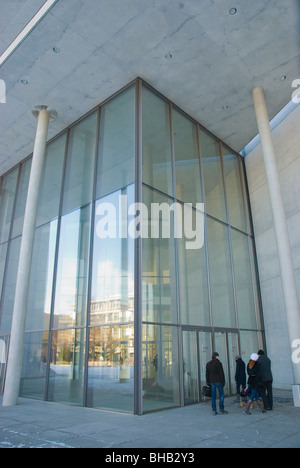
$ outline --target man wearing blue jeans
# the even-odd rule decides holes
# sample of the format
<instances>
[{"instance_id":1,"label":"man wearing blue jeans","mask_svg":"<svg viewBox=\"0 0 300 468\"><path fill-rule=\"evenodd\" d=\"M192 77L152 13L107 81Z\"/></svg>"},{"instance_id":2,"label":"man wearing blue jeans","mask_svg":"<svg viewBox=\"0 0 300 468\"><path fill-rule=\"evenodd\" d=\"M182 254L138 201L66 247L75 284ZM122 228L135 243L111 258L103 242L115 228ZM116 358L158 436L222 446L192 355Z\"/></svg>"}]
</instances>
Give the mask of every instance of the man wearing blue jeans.
<instances>
[{"instance_id":1,"label":"man wearing blue jeans","mask_svg":"<svg viewBox=\"0 0 300 468\"><path fill-rule=\"evenodd\" d=\"M215 351L212 356L212 360L207 364L206 369L206 375L207 385L211 387L212 401L212 409L214 415L218 415L216 402L217 396L217 389L219 394L220 400L220 414L228 414L224 407L224 395L225 377L223 368L222 364L219 360L219 354Z\"/></svg>"}]
</instances>

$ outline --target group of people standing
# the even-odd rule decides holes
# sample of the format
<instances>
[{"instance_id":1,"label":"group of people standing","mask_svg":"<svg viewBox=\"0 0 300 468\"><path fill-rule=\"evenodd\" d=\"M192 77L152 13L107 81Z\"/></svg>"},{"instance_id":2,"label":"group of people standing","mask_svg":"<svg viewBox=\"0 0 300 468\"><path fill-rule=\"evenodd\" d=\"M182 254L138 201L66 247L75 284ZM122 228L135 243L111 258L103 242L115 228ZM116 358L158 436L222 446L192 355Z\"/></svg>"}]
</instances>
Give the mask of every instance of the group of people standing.
<instances>
[{"instance_id":1,"label":"group of people standing","mask_svg":"<svg viewBox=\"0 0 300 468\"><path fill-rule=\"evenodd\" d=\"M237 388L237 395L240 396L242 388L242 394L248 397L245 414L250 415L250 408L255 400L260 409L261 413L265 413L268 409L270 412L273 408L273 396L272 387L273 379L270 360L266 355L263 350L259 350L257 354L253 353L247 366L248 382L246 375L246 365L240 356L236 356L236 372L235 377ZM211 390L212 406L213 414L218 416L217 407L217 390L218 390L220 401L220 414L228 414L224 406L224 398L225 376L223 366L219 359L219 354L215 351L212 356L212 360L206 365L206 376L207 384ZM263 402L261 402L261 397Z\"/></svg>"}]
</instances>

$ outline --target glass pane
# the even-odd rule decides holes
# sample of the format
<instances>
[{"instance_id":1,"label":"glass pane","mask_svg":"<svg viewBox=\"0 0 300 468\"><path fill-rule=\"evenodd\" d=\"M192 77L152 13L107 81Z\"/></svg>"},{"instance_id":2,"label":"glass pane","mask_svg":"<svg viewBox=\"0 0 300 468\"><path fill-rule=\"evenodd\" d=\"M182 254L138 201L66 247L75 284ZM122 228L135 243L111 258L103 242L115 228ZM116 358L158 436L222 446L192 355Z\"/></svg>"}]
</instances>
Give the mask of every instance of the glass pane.
<instances>
[{"instance_id":1,"label":"glass pane","mask_svg":"<svg viewBox=\"0 0 300 468\"><path fill-rule=\"evenodd\" d=\"M85 329L79 329L77 330L66 330L54 331L52 337L52 352L50 368L49 388L48 399L50 401L79 405L83 405L84 373L85 351Z\"/></svg>"},{"instance_id":2,"label":"glass pane","mask_svg":"<svg viewBox=\"0 0 300 468\"><path fill-rule=\"evenodd\" d=\"M205 246L199 249L189 250L186 249L186 238L178 239L178 266L180 299L181 323L187 325L211 326L208 292L207 272Z\"/></svg>"},{"instance_id":3,"label":"glass pane","mask_svg":"<svg viewBox=\"0 0 300 468\"><path fill-rule=\"evenodd\" d=\"M11 330L12 317L14 304L15 292L17 276L19 262L19 258L21 242L21 237L12 240L10 244L7 268L5 281L3 287L3 298L1 314L1 324L0 331L4 333L9 333Z\"/></svg>"},{"instance_id":4,"label":"glass pane","mask_svg":"<svg viewBox=\"0 0 300 468\"><path fill-rule=\"evenodd\" d=\"M103 198L96 203L96 208L92 278L92 287L90 321L90 325L96 325L110 323L130 322L134 320L134 241L133 237L127 235L122 236L121 230L120 217L127 221L128 208L134 201L134 185L127 188L120 190Z\"/></svg>"},{"instance_id":5,"label":"glass pane","mask_svg":"<svg viewBox=\"0 0 300 468\"><path fill-rule=\"evenodd\" d=\"M226 333L224 332L215 332L214 338L215 340L215 347L213 351L215 352L215 351L219 353L219 359L223 366L225 377L225 384L224 391L226 395L230 394L229 390L230 388L229 381L229 377L227 355Z\"/></svg>"},{"instance_id":6,"label":"glass pane","mask_svg":"<svg viewBox=\"0 0 300 468\"><path fill-rule=\"evenodd\" d=\"M3 284L4 274L6 258L7 250L7 243L3 244L0 244L0 301L1 299L2 286Z\"/></svg>"},{"instance_id":7,"label":"glass pane","mask_svg":"<svg viewBox=\"0 0 300 468\"><path fill-rule=\"evenodd\" d=\"M259 330L263 328L262 325L261 320L262 314L260 298L259 293L260 295L260 287L259 280L257 272L258 271L257 264L255 249L254 240L252 237L248 237L249 243L250 260L252 267L253 288L254 294L254 302L256 306L256 317L257 329Z\"/></svg>"},{"instance_id":8,"label":"glass pane","mask_svg":"<svg viewBox=\"0 0 300 468\"><path fill-rule=\"evenodd\" d=\"M209 252L210 275L212 303L213 321L215 327L223 327L236 328L235 310L230 255L229 250L228 231L227 227L207 217L208 242Z\"/></svg>"},{"instance_id":9,"label":"glass pane","mask_svg":"<svg viewBox=\"0 0 300 468\"><path fill-rule=\"evenodd\" d=\"M239 160L240 170L241 180L241 184L244 195L244 205L246 220L247 229L249 234L253 234L250 209L250 204L247 187L247 180L245 164L244 160Z\"/></svg>"},{"instance_id":10,"label":"glass pane","mask_svg":"<svg viewBox=\"0 0 300 468\"><path fill-rule=\"evenodd\" d=\"M223 155L224 165L225 181L227 198L229 213L229 217L231 225L245 231L247 230L244 205L244 195L242 187L240 168L239 163L238 156L232 153L227 147L223 145Z\"/></svg>"},{"instance_id":11,"label":"glass pane","mask_svg":"<svg viewBox=\"0 0 300 468\"><path fill-rule=\"evenodd\" d=\"M134 396L134 326L130 324L122 326L110 326L90 329L89 363L88 376L88 406L128 412L133 412Z\"/></svg>"},{"instance_id":12,"label":"glass pane","mask_svg":"<svg viewBox=\"0 0 300 468\"><path fill-rule=\"evenodd\" d=\"M51 305L55 253L57 226L57 221L52 222L36 229L33 252L29 290L28 307L26 326L26 330L46 330L49 328Z\"/></svg>"},{"instance_id":13,"label":"glass pane","mask_svg":"<svg viewBox=\"0 0 300 468\"><path fill-rule=\"evenodd\" d=\"M62 218L60 237L58 265L56 285L54 320L53 328L63 328L84 325L86 320L89 259L90 229L90 205L71 213Z\"/></svg>"},{"instance_id":14,"label":"glass pane","mask_svg":"<svg viewBox=\"0 0 300 468\"><path fill-rule=\"evenodd\" d=\"M97 112L93 113L71 129L68 144L68 152L66 172L64 184L63 214L88 203L92 200L93 178L96 142Z\"/></svg>"},{"instance_id":15,"label":"glass pane","mask_svg":"<svg viewBox=\"0 0 300 468\"><path fill-rule=\"evenodd\" d=\"M16 204L14 216L13 225L12 238L22 234L25 210L26 205L28 188L30 175L31 166L32 158L22 164L21 169L21 174L18 187L17 194Z\"/></svg>"},{"instance_id":16,"label":"glass pane","mask_svg":"<svg viewBox=\"0 0 300 468\"><path fill-rule=\"evenodd\" d=\"M142 365L143 383L143 412L176 406L179 406L179 389L178 348L178 333L176 327L149 325L143 325Z\"/></svg>"},{"instance_id":17,"label":"glass pane","mask_svg":"<svg viewBox=\"0 0 300 468\"><path fill-rule=\"evenodd\" d=\"M64 134L48 145L44 166L41 183L38 202L37 213L37 218L36 225L39 226L57 217L58 213L61 190L61 182L65 151L66 135Z\"/></svg>"},{"instance_id":18,"label":"glass pane","mask_svg":"<svg viewBox=\"0 0 300 468\"><path fill-rule=\"evenodd\" d=\"M184 400L185 404L195 403L199 401L198 374L198 361L196 341L196 331L183 331L183 358L184 380Z\"/></svg>"},{"instance_id":19,"label":"glass pane","mask_svg":"<svg viewBox=\"0 0 300 468\"><path fill-rule=\"evenodd\" d=\"M202 390L203 386L207 385L206 378L206 367L207 363L211 360L212 352L212 342L211 333L207 332L202 332L202 331L198 333L199 344L200 364L200 372L201 382L200 389Z\"/></svg>"},{"instance_id":20,"label":"glass pane","mask_svg":"<svg viewBox=\"0 0 300 468\"><path fill-rule=\"evenodd\" d=\"M252 278L251 264L248 240L248 237L232 229L231 232L233 257L236 288L236 295L238 312L239 326L241 328L257 329L256 316L256 311L254 293Z\"/></svg>"},{"instance_id":21,"label":"glass pane","mask_svg":"<svg viewBox=\"0 0 300 468\"><path fill-rule=\"evenodd\" d=\"M240 331L241 352L241 356L244 361L247 365L250 359L251 354L256 353L257 353L260 348L260 344L258 342L258 333L253 331Z\"/></svg>"},{"instance_id":22,"label":"glass pane","mask_svg":"<svg viewBox=\"0 0 300 468\"><path fill-rule=\"evenodd\" d=\"M143 91L143 179L144 183L172 196L173 194L172 168L171 147L170 122L170 115L169 104L150 91L149 89L144 87Z\"/></svg>"},{"instance_id":23,"label":"glass pane","mask_svg":"<svg viewBox=\"0 0 300 468\"><path fill-rule=\"evenodd\" d=\"M21 397L44 400L45 392L45 387L48 346L48 333L47 331L39 333L26 333L25 336L23 363L20 391L20 395Z\"/></svg>"},{"instance_id":24,"label":"glass pane","mask_svg":"<svg viewBox=\"0 0 300 468\"><path fill-rule=\"evenodd\" d=\"M97 194L96 198L100 198L117 190L134 183L135 167L135 87L133 86L106 104L101 109L100 128L99 152L97 182Z\"/></svg>"},{"instance_id":25,"label":"glass pane","mask_svg":"<svg viewBox=\"0 0 300 468\"><path fill-rule=\"evenodd\" d=\"M236 394L236 383L235 379L236 369L236 356L240 354L239 353L238 334L236 333L229 333L227 334L228 340L228 360L230 376L231 390L231 394L234 395Z\"/></svg>"},{"instance_id":26,"label":"glass pane","mask_svg":"<svg viewBox=\"0 0 300 468\"><path fill-rule=\"evenodd\" d=\"M223 221L227 222L226 213L224 187L222 173L222 169L220 153L219 142L205 132L201 130L200 137L202 152L202 160L204 176L205 198L206 212L212 216Z\"/></svg>"},{"instance_id":27,"label":"glass pane","mask_svg":"<svg viewBox=\"0 0 300 468\"><path fill-rule=\"evenodd\" d=\"M153 238L149 228L149 238L144 238L142 242L143 253L142 258L143 302L143 321L164 322L178 323L176 284L175 252L174 229L174 225L169 208L172 203L170 199L144 186L143 191L143 202L148 210L148 216L151 216L151 228L154 224L160 226L159 238ZM164 209L158 216L154 216L152 209L153 204L163 205ZM168 236L164 238L162 234L162 225L170 225Z\"/></svg>"},{"instance_id":28,"label":"glass pane","mask_svg":"<svg viewBox=\"0 0 300 468\"><path fill-rule=\"evenodd\" d=\"M175 156L176 178L176 198L187 203L201 203L202 199L201 186L199 157L197 139L197 130L196 125L174 109L173 116L174 134Z\"/></svg>"},{"instance_id":29,"label":"glass pane","mask_svg":"<svg viewBox=\"0 0 300 468\"><path fill-rule=\"evenodd\" d=\"M2 183L0 194L0 244L8 240L10 231L11 221L12 214L15 196L16 191L16 187L18 176L18 169L15 169L3 178Z\"/></svg>"}]
</instances>

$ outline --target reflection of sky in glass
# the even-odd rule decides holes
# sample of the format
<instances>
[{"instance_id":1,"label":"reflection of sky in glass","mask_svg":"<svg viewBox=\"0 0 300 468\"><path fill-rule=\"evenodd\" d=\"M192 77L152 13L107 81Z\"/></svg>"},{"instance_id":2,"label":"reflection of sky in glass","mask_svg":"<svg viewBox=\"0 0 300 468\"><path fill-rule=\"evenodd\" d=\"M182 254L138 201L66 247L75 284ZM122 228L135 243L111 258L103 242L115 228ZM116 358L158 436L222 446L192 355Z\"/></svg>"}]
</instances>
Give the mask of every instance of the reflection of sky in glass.
<instances>
[{"instance_id":1,"label":"reflection of sky in glass","mask_svg":"<svg viewBox=\"0 0 300 468\"><path fill-rule=\"evenodd\" d=\"M89 259L90 213L90 206L74 211L62 218L60 238L59 253L56 287L55 306L55 315L64 316L69 316L70 320L75 320L78 314L77 321L84 316L86 308L87 279ZM71 322L66 325L70 326Z\"/></svg>"},{"instance_id":2,"label":"reflection of sky in glass","mask_svg":"<svg viewBox=\"0 0 300 468\"><path fill-rule=\"evenodd\" d=\"M75 228L79 225L80 210L76 210L67 216L62 221L59 263L57 281L56 298L55 309L56 313L73 315L75 302L77 275L78 235L78 229Z\"/></svg>"},{"instance_id":3,"label":"reflection of sky in glass","mask_svg":"<svg viewBox=\"0 0 300 468\"><path fill-rule=\"evenodd\" d=\"M47 282L45 298L45 313L50 315L51 307L52 293L53 277L54 263L55 255L55 251L57 231L57 220L50 223L49 244L48 266L47 277Z\"/></svg>"},{"instance_id":4,"label":"reflection of sky in glass","mask_svg":"<svg viewBox=\"0 0 300 468\"><path fill-rule=\"evenodd\" d=\"M115 239L106 238L100 240L96 233L96 229L97 223L101 217L96 215L95 220L94 251L93 260L92 301L100 301L119 297L128 299L129 296L133 296L134 290L134 240L130 238L126 239L119 238L119 197L126 194L128 198L128 206L134 203L134 185L130 185L129 187L115 192L99 200L96 205L96 212L99 203L111 203L116 208L116 229L117 235ZM124 216L128 216L125 212Z\"/></svg>"}]
</instances>

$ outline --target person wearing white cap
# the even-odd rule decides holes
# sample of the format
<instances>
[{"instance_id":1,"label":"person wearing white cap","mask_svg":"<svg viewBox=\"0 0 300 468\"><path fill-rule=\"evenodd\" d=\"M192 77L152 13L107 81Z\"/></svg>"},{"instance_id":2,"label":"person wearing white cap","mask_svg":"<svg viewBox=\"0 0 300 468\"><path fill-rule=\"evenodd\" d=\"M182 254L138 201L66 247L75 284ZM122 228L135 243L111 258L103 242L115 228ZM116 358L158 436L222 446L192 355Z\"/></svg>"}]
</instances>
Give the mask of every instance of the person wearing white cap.
<instances>
[{"instance_id":1,"label":"person wearing white cap","mask_svg":"<svg viewBox=\"0 0 300 468\"><path fill-rule=\"evenodd\" d=\"M247 367L247 371L249 376L248 383L250 392L251 392L248 403L246 407L245 414L251 415L250 410L250 406L255 400L260 409L261 413L265 413L264 407L260 400L258 389L259 388L259 384L258 369L257 362L259 358L258 354L254 353L251 354L249 363Z\"/></svg>"}]
</instances>

